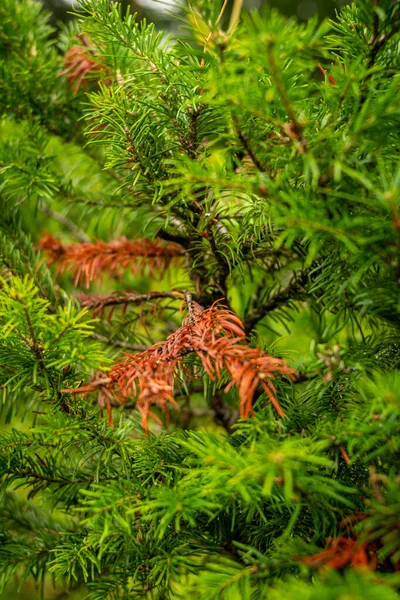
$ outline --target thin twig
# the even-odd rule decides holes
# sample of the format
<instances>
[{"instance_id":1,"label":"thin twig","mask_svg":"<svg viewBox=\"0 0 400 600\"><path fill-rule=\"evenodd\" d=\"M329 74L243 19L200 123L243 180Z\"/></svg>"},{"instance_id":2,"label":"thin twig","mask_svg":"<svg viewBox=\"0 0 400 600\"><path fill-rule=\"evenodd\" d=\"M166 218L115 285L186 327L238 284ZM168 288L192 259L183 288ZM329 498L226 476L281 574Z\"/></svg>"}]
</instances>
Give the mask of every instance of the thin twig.
<instances>
[{"instance_id":1,"label":"thin twig","mask_svg":"<svg viewBox=\"0 0 400 600\"><path fill-rule=\"evenodd\" d=\"M275 43L273 39L270 39L267 45L267 51L268 59L271 75L281 100L290 120L290 123L285 123L283 129L290 139L299 141L298 151L303 154L307 151L307 144L303 134L303 126L300 122L292 105L287 94L286 88L281 77L280 71L275 59L274 48Z\"/></svg>"},{"instance_id":2,"label":"thin twig","mask_svg":"<svg viewBox=\"0 0 400 600\"><path fill-rule=\"evenodd\" d=\"M217 269L214 274L214 282L218 291L219 290L223 295L227 303L228 301L227 279L230 273L230 266L229 262L223 253L221 252L220 245L216 240L212 226L208 227L208 239L212 252L217 263ZM210 221L210 226L212 223Z\"/></svg>"},{"instance_id":3,"label":"thin twig","mask_svg":"<svg viewBox=\"0 0 400 600\"><path fill-rule=\"evenodd\" d=\"M234 124L235 130L240 141L256 167L259 171L264 173L265 169L254 152L247 138L242 131L240 127L239 121L235 113L231 112L232 120Z\"/></svg>"},{"instance_id":4,"label":"thin twig","mask_svg":"<svg viewBox=\"0 0 400 600\"><path fill-rule=\"evenodd\" d=\"M182 236L178 234L173 234L162 228L157 231L157 236L162 239L166 241L177 243L185 248L187 248L189 244L189 238L187 237Z\"/></svg>"},{"instance_id":5,"label":"thin twig","mask_svg":"<svg viewBox=\"0 0 400 600\"><path fill-rule=\"evenodd\" d=\"M267 301L260 304L247 313L244 324L245 323L245 331L250 333L255 326L263 317L283 304L285 304L289 301L303 297L305 292L304 287L307 282L308 274L305 272L295 275L287 286L273 294Z\"/></svg>"},{"instance_id":6,"label":"thin twig","mask_svg":"<svg viewBox=\"0 0 400 600\"><path fill-rule=\"evenodd\" d=\"M220 25L219 24L225 11L227 4L228 4L228 0L224 0L224 2L216 21L216 25ZM212 36L213 31L211 29L205 41L204 49L203 50L204 54L206 54L208 44ZM201 65L202 66L204 66L204 60L203 58Z\"/></svg>"},{"instance_id":7,"label":"thin twig","mask_svg":"<svg viewBox=\"0 0 400 600\"><path fill-rule=\"evenodd\" d=\"M83 231L79 229L75 223L62 214L47 207L43 207L42 212L47 216L54 219L71 231L74 235L80 242L85 243L90 241L90 239Z\"/></svg>"},{"instance_id":8,"label":"thin twig","mask_svg":"<svg viewBox=\"0 0 400 600\"><path fill-rule=\"evenodd\" d=\"M223 400L220 389L211 397L210 406L214 413L216 421L224 427L228 433L231 433L232 427L239 418L239 411L235 409L230 408Z\"/></svg>"},{"instance_id":9,"label":"thin twig","mask_svg":"<svg viewBox=\"0 0 400 600\"><path fill-rule=\"evenodd\" d=\"M228 33L230 33L233 31L239 20L243 4L243 0L234 0L230 21L228 28Z\"/></svg>"},{"instance_id":10,"label":"thin twig","mask_svg":"<svg viewBox=\"0 0 400 600\"><path fill-rule=\"evenodd\" d=\"M371 38L368 42L369 52L367 68L370 70L374 67L378 54L381 49L391 38L394 35L399 31L399 24L398 22L392 26L390 32L381 35L379 30L380 20L379 14L377 9L379 5L379 0L373 0L373 4L375 8L372 26L372 34ZM370 72L365 79L364 83L368 81L372 76L372 72ZM394 14L394 20L397 21L398 15Z\"/></svg>"},{"instance_id":11,"label":"thin twig","mask_svg":"<svg viewBox=\"0 0 400 600\"><path fill-rule=\"evenodd\" d=\"M148 350L149 346L137 344L131 344L131 343L119 340L114 340L105 336L96 333L92 333L90 336L91 338L104 343L108 345L112 345L118 347L135 351L143 351Z\"/></svg>"}]
</instances>

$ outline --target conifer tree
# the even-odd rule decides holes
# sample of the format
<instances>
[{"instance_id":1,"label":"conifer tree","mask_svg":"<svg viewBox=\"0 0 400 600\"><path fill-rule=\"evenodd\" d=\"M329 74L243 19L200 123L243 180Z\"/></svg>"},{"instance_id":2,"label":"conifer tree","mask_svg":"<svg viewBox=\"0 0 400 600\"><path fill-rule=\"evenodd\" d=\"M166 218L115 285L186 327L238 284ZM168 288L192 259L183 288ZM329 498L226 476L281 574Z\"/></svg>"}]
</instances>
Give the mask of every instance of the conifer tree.
<instances>
[{"instance_id":1,"label":"conifer tree","mask_svg":"<svg viewBox=\"0 0 400 600\"><path fill-rule=\"evenodd\" d=\"M2 425L0 436L0 579L2 588L16 579L20 587L32 577L40 590L49 581L66 594L79 587L91 600L192 598L200 600L273 599L395 599L400 585L400 475L398 467L400 422L400 177L399 162L400 0L359 0L343 8L333 22L312 20L300 25L274 11L243 13L241 0L188 0L181 3L181 33L171 38L108 0L81 0L77 18L56 35L37 0L3 0L0 11L0 374Z\"/></svg>"}]
</instances>

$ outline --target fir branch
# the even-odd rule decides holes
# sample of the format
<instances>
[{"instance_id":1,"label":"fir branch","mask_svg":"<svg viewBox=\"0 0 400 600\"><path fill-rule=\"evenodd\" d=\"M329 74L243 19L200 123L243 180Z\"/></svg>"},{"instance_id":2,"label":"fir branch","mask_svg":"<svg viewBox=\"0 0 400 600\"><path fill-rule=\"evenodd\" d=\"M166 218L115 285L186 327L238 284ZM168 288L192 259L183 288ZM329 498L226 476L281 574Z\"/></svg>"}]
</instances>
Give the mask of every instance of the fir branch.
<instances>
[{"instance_id":1,"label":"fir branch","mask_svg":"<svg viewBox=\"0 0 400 600\"><path fill-rule=\"evenodd\" d=\"M137 165L140 171L143 176L150 184L154 183L154 178L148 167L145 163L145 159L141 156L136 146L132 136L129 128L125 126L124 131L125 137L128 144L126 148L126 152L131 158L131 162L136 165Z\"/></svg>"},{"instance_id":2,"label":"fir branch","mask_svg":"<svg viewBox=\"0 0 400 600\"><path fill-rule=\"evenodd\" d=\"M219 239L215 233L216 225L220 225L219 234L222 228L224 232L224 226L218 222L215 225L211 220L208 227L207 226L208 239L212 252L217 264L217 268L213 274L213 283L218 293L227 299L228 295L227 290L227 279L230 273L231 269L230 263L223 249L223 245L220 243L221 235ZM215 301L213 296L210 297Z\"/></svg>"},{"instance_id":3,"label":"fir branch","mask_svg":"<svg viewBox=\"0 0 400 600\"><path fill-rule=\"evenodd\" d=\"M266 302L262 301L262 302L257 301L257 305L252 309L247 312L244 322L246 332L250 333L254 328L258 322L271 312L283 305L286 305L289 301L304 298L306 292L305 287L308 281L308 271L302 271L298 273L294 273L290 281L285 288L280 289L270 296Z\"/></svg>"},{"instance_id":4,"label":"fir branch","mask_svg":"<svg viewBox=\"0 0 400 600\"><path fill-rule=\"evenodd\" d=\"M400 25L398 22L398 15L396 12L393 18L392 26L388 32L380 34L380 24L381 20L379 12L379 0L373 0L374 14L372 24L372 34L370 39L368 42L369 50L367 68L371 70L374 66L379 52L383 47L400 29ZM367 77L368 80L372 74L369 74Z\"/></svg>"},{"instance_id":5,"label":"fir branch","mask_svg":"<svg viewBox=\"0 0 400 600\"><path fill-rule=\"evenodd\" d=\"M303 127L300 122L289 98L277 64L276 62L274 48L275 42L272 38L267 41L267 55L272 78L283 105L289 117L290 121L288 124L283 124L283 130L290 139L297 140L299 144L298 146L299 152L303 154L307 151L307 143L303 134Z\"/></svg>"},{"instance_id":6,"label":"fir branch","mask_svg":"<svg viewBox=\"0 0 400 600\"><path fill-rule=\"evenodd\" d=\"M85 478L76 478L72 479L64 478L54 478L43 473L37 472L32 469L22 469L21 471L13 470L14 477L28 480L26 481L27 485L35 485L35 482L38 481L48 486L53 484L62 487L72 485L87 485L95 481L110 481L118 479L118 475L111 477L98 478L96 475Z\"/></svg>"}]
</instances>

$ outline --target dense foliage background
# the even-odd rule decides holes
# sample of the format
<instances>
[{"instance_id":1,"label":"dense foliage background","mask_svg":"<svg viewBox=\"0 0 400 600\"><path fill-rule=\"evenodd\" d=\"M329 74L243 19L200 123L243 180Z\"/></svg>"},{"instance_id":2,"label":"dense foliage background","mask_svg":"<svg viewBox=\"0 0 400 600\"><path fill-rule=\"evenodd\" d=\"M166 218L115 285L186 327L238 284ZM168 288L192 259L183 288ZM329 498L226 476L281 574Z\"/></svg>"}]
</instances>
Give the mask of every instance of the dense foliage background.
<instances>
[{"instance_id":1,"label":"dense foliage background","mask_svg":"<svg viewBox=\"0 0 400 600\"><path fill-rule=\"evenodd\" d=\"M45 598L127 598L270 599L396 598L400 582L399 461L400 360L399 345L400 224L399 199L399 0L361 0L343 9L335 22L313 19L300 24L272 10L244 13L239 2L199 0L182 4L180 32L170 37L103 0L82 0L80 18L54 32L40 4L32 0L4 0L0 8L0 374L2 427L0 437L1 510L0 519L0 572L4 598L43 592Z\"/></svg>"}]
</instances>

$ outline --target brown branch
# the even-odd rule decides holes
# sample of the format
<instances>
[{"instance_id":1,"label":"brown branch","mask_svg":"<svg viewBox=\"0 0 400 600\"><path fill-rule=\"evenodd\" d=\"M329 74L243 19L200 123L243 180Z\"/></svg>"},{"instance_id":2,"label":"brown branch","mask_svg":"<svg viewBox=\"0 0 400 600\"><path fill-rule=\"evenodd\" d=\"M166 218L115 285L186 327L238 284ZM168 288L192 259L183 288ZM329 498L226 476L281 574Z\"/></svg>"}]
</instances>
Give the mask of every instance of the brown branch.
<instances>
[{"instance_id":1,"label":"brown branch","mask_svg":"<svg viewBox=\"0 0 400 600\"><path fill-rule=\"evenodd\" d=\"M160 239L138 239L130 241L123 238L109 242L105 242L98 240L92 243L87 243L64 245L56 238L47 232L39 242L39 247L46 251L49 265L57 264L58 272L73 271L76 286L84 280L87 286L95 279L101 279L105 272L119 277L127 268L135 275L142 273L147 269L151 276L157 271L163 273L169 266L179 263L185 254L185 248L173 242L166 242Z\"/></svg>"},{"instance_id":2,"label":"brown branch","mask_svg":"<svg viewBox=\"0 0 400 600\"><path fill-rule=\"evenodd\" d=\"M90 46L89 40L84 35L80 35L80 40L84 45L76 44L70 47L64 56L63 61L65 68L57 75L61 76L65 75L67 79L69 88L72 88L74 94L76 95L81 87L88 79L87 75L91 75L92 80L98 81L102 76L107 78L107 83L110 82L109 73L105 65L101 64L98 52Z\"/></svg>"},{"instance_id":3,"label":"brown branch","mask_svg":"<svg viewBox=\"0 0 400 600\"><path fill-rule=\"evenodd\" d=\"M99 406L107 406L110 424L112 426L111 397L124 404L132 396L137 398L136 406L142 417L142 425L147 432L149 416L161 424L160 418L151 411L152 406L157 405L165 412L168 420L168 404L178 407L173 395L173 388L176 370L184 367L183 358L190 353L196 354L208 376L213 380L221 380L224 371L228 374L230 382L225 391L236 385L239 393L240 416L249 417L253 412L252 400L257 386L261 386L278 413L282 417L284 413L276 397L276 388L273 381L277 374L293 376L295 371L283 360L268 355L259 348L252 348L246 344L243 323L236 314L222 306L215 304L205 311L193 301L193 323L186 319L181 327L164 341L156 344L139 354L129 354L124 361L114 364L107 374L84 386L60 392L75 394L85 394L97 391L99 395Z\"/></svg>"}]
</instances>

